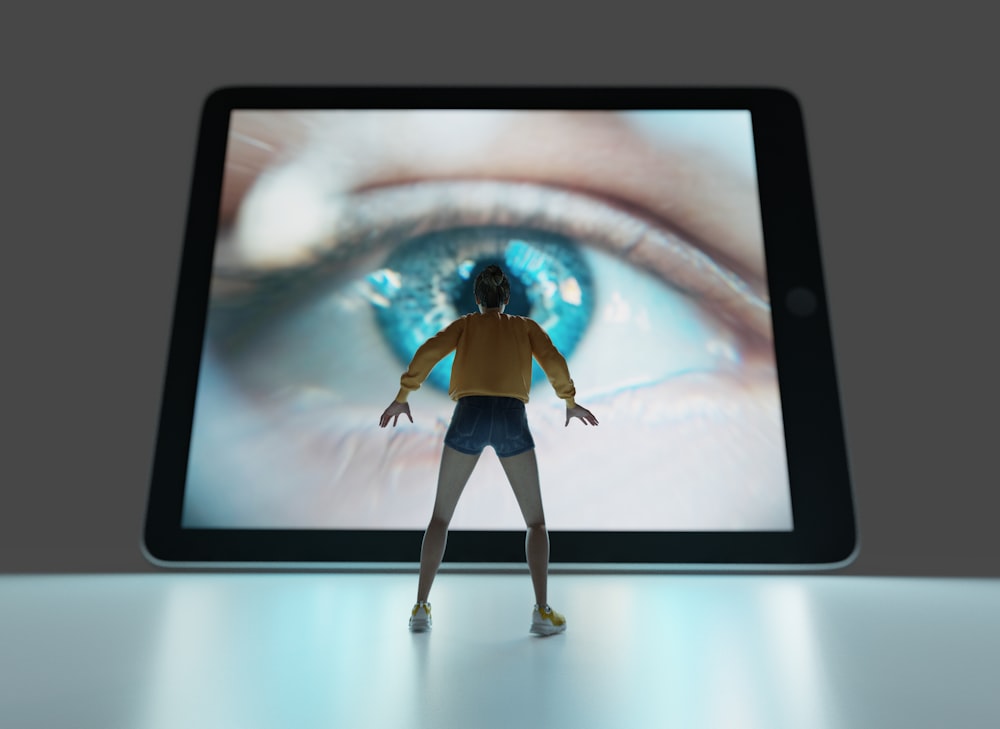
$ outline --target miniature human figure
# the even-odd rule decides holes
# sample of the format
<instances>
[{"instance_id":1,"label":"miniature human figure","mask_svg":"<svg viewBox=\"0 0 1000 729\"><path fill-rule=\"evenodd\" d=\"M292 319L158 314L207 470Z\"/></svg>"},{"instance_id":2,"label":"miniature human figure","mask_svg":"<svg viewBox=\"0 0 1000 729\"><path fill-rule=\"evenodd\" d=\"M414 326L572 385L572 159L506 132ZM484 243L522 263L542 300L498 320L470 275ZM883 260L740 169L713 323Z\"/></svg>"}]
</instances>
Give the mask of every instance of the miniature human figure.
<instances>
[{"instance_id":1,"label":"miniature human figure","mask_svg":"<svg viewBox=\"0 0 1000 729\"><path fill-rule=\"evenodd\" d=\"M413 421L407 401L409 393L419 388L435 364L452 351L456 351L448 393L457 404L445 438L433 512L422 542L417 600L411 612L410 629L417 632L431 628L430 588L443 558L449 524L461 494L486 444L493 447L513 490L527 527L526 556L536 600L530 631L543 636L565 631L566 619L547 604L547 576L549 556L549 543L541 497L537 462L525 412L530 386L533 355L545 372L557 395L566 401L566 426L573 417L595 427L599 422L590 411L574 402L575 388L565 360L541 327L531 319L503 314L510 297L510 283L500 267L491 264L477 276L473 290L480 313L464 315L423 344L414 355L401 380L400 392L380 417L380 427L395 426L401 414Z\"/></svg>"}]
</instances>

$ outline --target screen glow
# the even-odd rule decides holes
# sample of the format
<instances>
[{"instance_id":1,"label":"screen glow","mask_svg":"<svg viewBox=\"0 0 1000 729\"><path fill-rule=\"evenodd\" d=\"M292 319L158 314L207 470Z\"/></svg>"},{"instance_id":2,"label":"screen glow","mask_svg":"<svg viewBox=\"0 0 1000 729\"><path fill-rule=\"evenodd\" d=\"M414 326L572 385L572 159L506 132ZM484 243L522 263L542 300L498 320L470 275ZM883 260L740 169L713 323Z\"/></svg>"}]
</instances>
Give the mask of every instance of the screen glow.
<instances>
[{"instance_id":1,"label":"screen glow","mask_svg":"<svg viewBox=\"0 0 1000 729\"><path fill-rule=\"evenodd\" d=\"M183 527L317 529L424 529L431 511L442 444L454 404L447 396L450 356L409 399L415 421L380 430L377 424L417 346L453 320L476 309L471 282L487 263L499 262L513 283L509 313L538 320L567 359L579 402L601 419L599 428L564 422L564 408L536 364L528 415L536 447L548 527L556 531L769 531L793 528L767 287L750 115L747 111L546 112L542 111L414 111L238 111L231 117L209 310L193 427L183 518ZM495 454L486 452L465 489L450 528L517 531L525 525Z\"/></svg>"}]
</instances>

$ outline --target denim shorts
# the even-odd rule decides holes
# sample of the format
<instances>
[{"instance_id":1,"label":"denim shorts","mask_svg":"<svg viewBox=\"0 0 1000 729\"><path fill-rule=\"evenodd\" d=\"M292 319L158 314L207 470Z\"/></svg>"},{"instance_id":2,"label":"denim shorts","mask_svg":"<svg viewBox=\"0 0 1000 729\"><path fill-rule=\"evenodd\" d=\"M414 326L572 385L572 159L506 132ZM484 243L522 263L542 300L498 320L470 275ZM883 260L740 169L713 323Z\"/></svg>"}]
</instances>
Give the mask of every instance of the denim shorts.
<instances>
[{"instance_id":1,"label":"denim shorts","mask_svg":"<svg viewBox=\"0 0 1000 729\"><path fill-rule=\"evenodd\" d=\"M533 449L535 445L527 423L525 404L516 398L491 396L466 396L459 399L444 441L446 445L462 453L473 455L480 454L487 445L492 446L499 457L510 457Z\"/></svg>"}]
</instances>

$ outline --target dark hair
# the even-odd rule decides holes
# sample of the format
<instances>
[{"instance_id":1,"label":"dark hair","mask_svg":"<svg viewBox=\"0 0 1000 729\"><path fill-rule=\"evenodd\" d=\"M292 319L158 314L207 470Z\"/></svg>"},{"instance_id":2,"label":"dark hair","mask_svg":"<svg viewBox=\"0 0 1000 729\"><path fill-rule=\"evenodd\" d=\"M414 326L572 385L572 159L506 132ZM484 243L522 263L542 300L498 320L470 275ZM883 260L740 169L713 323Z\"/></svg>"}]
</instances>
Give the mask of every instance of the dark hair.
<instances>
[{"instance_id":1,"label":"dark hair","mask_svg":"<svg viewBox=\"0 0 1000 729\"><path fill-rule=\"evenodd\" d=\"M510 297L510 284L504 272L496 265L490 265L477 276L474 287L475 296L481 304L489 308L495 308L508 301Z\"/></svg>"}]
</instances>

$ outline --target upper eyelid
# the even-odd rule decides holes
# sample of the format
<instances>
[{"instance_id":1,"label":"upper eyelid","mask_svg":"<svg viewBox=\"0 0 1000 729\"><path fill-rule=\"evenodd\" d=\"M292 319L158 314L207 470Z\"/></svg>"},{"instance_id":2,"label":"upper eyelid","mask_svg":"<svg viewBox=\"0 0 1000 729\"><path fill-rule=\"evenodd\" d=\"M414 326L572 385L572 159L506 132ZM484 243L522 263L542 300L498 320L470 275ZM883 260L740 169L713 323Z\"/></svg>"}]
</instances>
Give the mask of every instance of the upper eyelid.
<instances>
[{"instance_id":1,"label":"upper eyelid","mask_svg":"<svg viewBox=\"0 0 1000 729\"><path fill-rule=\"evenodd\" d=\"M694 297L718 315L752 331L757 337L767 340L771 337L770 305L744 279L677 234L613 203L566 189L532 183L476 180L418 182L373 188L335 197L331 202L330 233L302 250L299 264L278 269L256 270L252 264L215 265L212 295L227 298L244 290L252 282L253 291L283 289L282 281L299 280L304 274L324 275L343 266L343 262L390 241L461 227L499 226L555 232L585 243L597 244L638 267L652 271L675 288Z\"/></svg>"}]
</instances>

